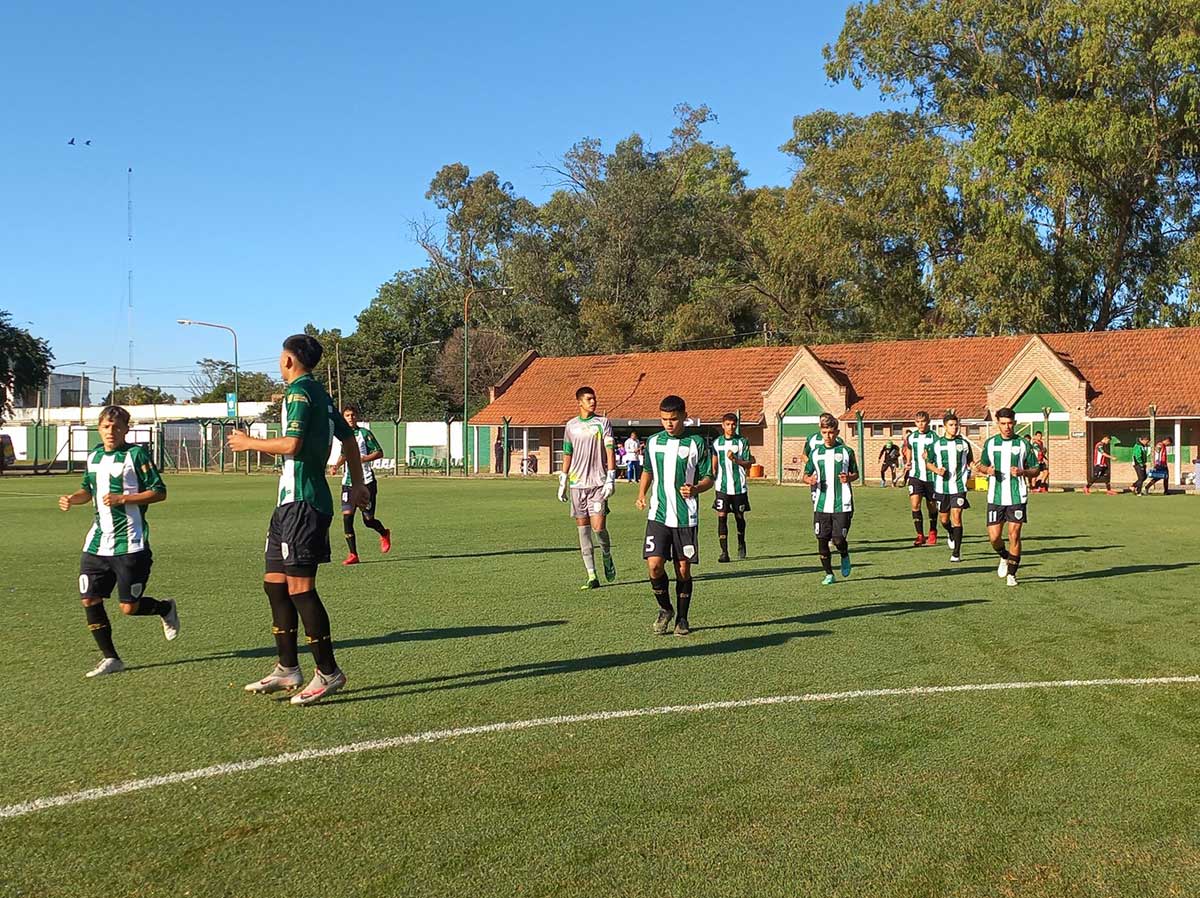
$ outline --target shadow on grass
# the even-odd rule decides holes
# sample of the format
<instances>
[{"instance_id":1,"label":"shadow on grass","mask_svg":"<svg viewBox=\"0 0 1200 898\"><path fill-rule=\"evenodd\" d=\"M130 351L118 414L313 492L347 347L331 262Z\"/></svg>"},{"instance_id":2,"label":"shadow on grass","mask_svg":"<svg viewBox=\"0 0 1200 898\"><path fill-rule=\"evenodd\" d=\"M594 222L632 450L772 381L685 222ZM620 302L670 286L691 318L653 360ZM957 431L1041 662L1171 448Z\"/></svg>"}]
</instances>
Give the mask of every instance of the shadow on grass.
<instances>
[{"instance_id":1,"label":"shadow on grass","mask_svg":"<svg viewBox=\"0 0 1200 898\"><path fill-rule=\"evenodd\" d=\"M734 623L692 628L694 632L705 630L719 630L741 628L821 623L834 620L874 615L901 616L977 604L987 604L991 600L981 599L973 600L913 601L869 603L825 610L807 614L767 620Z\"/></svg>"},{"instance_id":2,"label":"shadow on grass","mask_svg":"<svg viewBox=\"0 0 1200 898\"><path fill-rule=\"evenodd\" d=\"M550 553L579 552L578 547L569 547L557 546L555 547L539 547L508 549L489 551L447 554L410 555L404 556L404 560L437 560L467 558L475 558Z\"/></svg>"},{"instance_id":3,"label":"shadow on grass","mask_svg":"<svg viewBox=\"0 0 1200 898\"><path fill-rule=\"evenodd\" d=\"M661 637L662 646L654 649L534 662L437 677L400 681L344 691L338 696L322 703L327 706L355 702L369 701L437 691L480 687L524 679L625 668L658 661L709 657L781 646L795 639L830 635L829 630L807 630L738 638L717 642L681 642L671 637Z\"/></svg>"},{"instance_id":4,"label":"shadow on grass","mask_svg":"<svg viewBox=\"0 0 1200 898\"><path fill-rule=\"evenodd\" d=\"M512 625L483 625L401 630L369 637L337 639L335 629L334 650L401 643L500 635L567 624L565 618ZM140 665L128 666L128 670L146 669L232 659L261 658L274 658L277 652L274 645L234 650L198 657Z\"/></svg>"},{"instance_id":5,"label":"shadow on grass","mask_svg":"<svg viewBox=\"0 0 1200 898\"><path fill-rule=\"evenodd\" d=\"M1047 576L1028 578L1026 582L1061 582L1111 578L1115 577L1172 571L1199 566L1200 562L1181 562L1170 564L1147 564L1118 566L1104 569L1091 570L1056 576Z\"/></svg>"}]
</instances>

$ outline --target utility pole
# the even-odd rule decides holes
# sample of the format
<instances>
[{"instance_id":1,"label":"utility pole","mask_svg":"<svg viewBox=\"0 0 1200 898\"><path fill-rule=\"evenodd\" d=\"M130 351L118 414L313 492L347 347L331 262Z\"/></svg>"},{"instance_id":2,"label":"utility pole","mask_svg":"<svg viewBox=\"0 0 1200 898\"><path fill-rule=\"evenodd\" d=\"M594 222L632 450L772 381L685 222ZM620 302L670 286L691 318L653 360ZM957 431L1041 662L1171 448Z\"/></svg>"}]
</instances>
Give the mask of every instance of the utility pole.
<instances>
[{"instance_id":1,"label":"utility pole","mask_svg":"<svg viewBox=\"0 0 1200 898\"><path fill-rule=\"evenodd\" d=\"M340 339L335 345L336 379L337 401L339 414L342 407L341 374L340 363Z\"/></svg>"},{"instance_id":2,"label":"utility pole","mask_svg":"<svg viewBox=\"0 0 1200 898\"><path fill-rule=\"evenodd\" d=\"M110 396L110 404L117 404L116 400L117 382L117 366L113 365L112 368L112 384Z\"/></svg>"}]
</instances>

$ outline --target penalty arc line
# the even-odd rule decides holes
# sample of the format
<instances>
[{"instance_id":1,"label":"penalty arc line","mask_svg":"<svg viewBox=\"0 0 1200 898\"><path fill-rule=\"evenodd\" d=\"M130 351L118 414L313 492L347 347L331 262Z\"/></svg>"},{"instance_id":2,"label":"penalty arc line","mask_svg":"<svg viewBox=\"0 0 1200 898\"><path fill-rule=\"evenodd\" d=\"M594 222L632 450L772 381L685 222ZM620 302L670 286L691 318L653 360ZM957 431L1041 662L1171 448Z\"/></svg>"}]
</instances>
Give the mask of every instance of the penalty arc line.
<instances>
[{"instance_id":1,"label":"penalty arc line","mask_svg":"<svg viewBox=\"0 0 1200 898\"><path fill-rule=\"evenodd\" d=\"M323 748L308 749L143 778L118 784L0 806L0 819L11 819L50 809L105 799L149 789L307 761L449 740L468 736L510 732L575 724L787 704L843 701L866 698L920 696L975 692L986 692L1114 686L1118 687L1193 684L1200 683L1200 675L995 683L867 689L835 692L772 696L691 704L595 712L547 717L438 730Z\"/></svg>"}]
</instances>

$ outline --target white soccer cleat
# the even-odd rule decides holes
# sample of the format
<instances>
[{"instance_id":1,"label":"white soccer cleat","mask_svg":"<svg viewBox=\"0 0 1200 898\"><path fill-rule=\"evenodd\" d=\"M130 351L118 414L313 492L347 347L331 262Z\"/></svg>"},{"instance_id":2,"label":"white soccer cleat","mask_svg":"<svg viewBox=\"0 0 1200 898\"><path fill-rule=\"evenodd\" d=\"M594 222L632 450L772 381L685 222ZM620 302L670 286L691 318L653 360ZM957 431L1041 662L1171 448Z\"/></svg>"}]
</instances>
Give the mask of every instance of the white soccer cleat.
<instances>
[{"instance_id":1,"label":"white soccer cleat","mask_svg":"<svg viewBox=\"0 0 1200 898\"><path fill-rule=\"evenodd\" d=\"M1016 587L1018 583L1016 576L1009 573L1006 577L1006 585L1009 587Z\"/></svg>"},{"instance_id":2,"label":"white soccer cleat","mask_svg":"<svg viewBox=\"0 0 1200 898\"><path fill-rule=\"evenodd\" d=\"M1007 559L1001 559L997 569L997 577L1003 578L1007 576L1008 572L1008 568Z\"/></svg>"},{"instance_id":3,"label":"white soccer cleat","mask_svg":"<svg viewBox=\"0 0 1200 898\"><path fill-rule=\"evenodd\" d=\"M339 667L330 675L325 675L318 670L309 684L303 691L293 696L290 701L295 705L305 705L317 702L331 695L341 689L348 682L346 677Z\"/></svg>"},{"instance_id":4,"label":"white soccer cleat","mask_svg":"<svg viewBox=\"0 0 1200 898\"><path fill-rule=\"evenodd\" d=\"M961 557L957 554L951 554L948 560L952 563L957 563L961 562Z\"/></svg>"},{"instance_id":5,"label":"white soccer cleat","mask_svg":"<svg viewBox=\"0 0 1200 898\"><path fill-rule=\"evenodd\" d=\"M116 674L125 670L125 665L121 659L105 657L100 662L95 668L85 674L86 678L90 678L112 674Z\"/></svg>"},{"instance_id":6,"label":"white soccer cleat","mask_svg":"<svg viewBox=\"0 0 1200 898\"><path fill-rule=\"evenodd\" d=\"M165 639L169 641L174 640L178 635L180 626L176 600L172 599L167 600L170 605L170 609L167 615L161 617L161 621Z\"/></svg>"},{"instance_id":7,"label":"white soccer cleat","mask_svg":"<svg viewBox=\"0 0 1200 898\"><path fill-rule=\"evenodd\" d=\"M300 667L288 668L276 664L272 672L262 679L248 684L244 687L245 691L260 694L269 694L282 691L290 691L300 688L303 684L303 676Z\"/></svg>"}]
</instances>

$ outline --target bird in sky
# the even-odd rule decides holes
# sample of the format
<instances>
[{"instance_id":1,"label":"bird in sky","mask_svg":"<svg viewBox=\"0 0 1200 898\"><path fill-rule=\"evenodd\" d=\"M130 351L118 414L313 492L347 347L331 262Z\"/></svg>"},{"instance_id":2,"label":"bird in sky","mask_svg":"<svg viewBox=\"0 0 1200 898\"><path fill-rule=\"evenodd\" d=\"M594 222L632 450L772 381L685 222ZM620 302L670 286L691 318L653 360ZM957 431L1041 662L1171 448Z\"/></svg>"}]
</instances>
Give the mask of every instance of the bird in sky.
<instances>
[{"instance_id":1,"label":"bird in sky","mask_svg":"<svg viewBox=\"0 0 1200 898\"><path fill-rule=\"evenodd\" d=\"M67 142L68 144L69 145L74 146L75 144L75 138L73 137Z\"/></svg>"}]
</instances>

